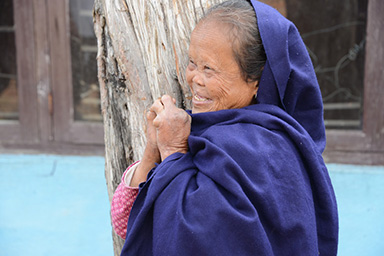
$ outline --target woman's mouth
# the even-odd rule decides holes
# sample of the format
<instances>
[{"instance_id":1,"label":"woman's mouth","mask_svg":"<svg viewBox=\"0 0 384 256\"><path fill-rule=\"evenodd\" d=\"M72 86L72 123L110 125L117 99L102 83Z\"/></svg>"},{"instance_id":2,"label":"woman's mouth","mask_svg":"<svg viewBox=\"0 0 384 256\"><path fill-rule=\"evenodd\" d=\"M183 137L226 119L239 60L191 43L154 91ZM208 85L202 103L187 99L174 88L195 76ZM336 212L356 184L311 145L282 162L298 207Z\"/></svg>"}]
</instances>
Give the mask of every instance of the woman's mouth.
<instances>
[{"instance_id":1,"label":"woman's mouth","mask_svg":"<svg viewBox=\"0 0 384 256\"><path fill-rule=\"evenodd\" d=\"M193 100L197 102L204 102L209 101L209 99L201 96L197 94L196 94L193 96Z\"/></svg>"},{"instance_id":2,"label":"woman's mouth","mask_svg":"<svg viewBox=\"0 0 384 256\"><path fill-rule=\"evenodd\" d=\"M210 110L212 108L213 100L209 98L207 98L196 93L193 96L192 101L192 105L193 105L192 109L192 113L197 113L206 112Z\"/></svg>"},{"instance_id":3,"label":"woman's mouth","mask_svg":"<svg viewBox=\"0 0 384 256\"><path fill-rule=\"evenodd\" d=\"M213 101L212 99L205 97L200 94L196 93L193 94L192 103L192 113L196 113L205 112L209 111L212 107Z\"/></svg>"}]
</instances>

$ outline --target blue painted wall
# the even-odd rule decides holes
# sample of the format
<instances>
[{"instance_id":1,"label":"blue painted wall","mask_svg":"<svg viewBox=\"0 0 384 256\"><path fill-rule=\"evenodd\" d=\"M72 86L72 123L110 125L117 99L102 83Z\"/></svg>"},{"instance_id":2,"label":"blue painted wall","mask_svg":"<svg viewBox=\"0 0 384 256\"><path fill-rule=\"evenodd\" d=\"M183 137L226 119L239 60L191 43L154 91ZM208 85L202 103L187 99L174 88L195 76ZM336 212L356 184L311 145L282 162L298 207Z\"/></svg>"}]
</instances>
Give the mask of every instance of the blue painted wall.
<instances>
[{"instance_id":1,"label":"blue painted wall","mask_svg":"<svg viewBox=\"0 0 384 256\"><path fill-rule=\"evenodd\" d=\"M113 255L112 241L108 199L104 173L104 157L79 157L12 155L0 155L0 256L43 256L47 255L64 256L90 255L99 256Z\"/></svg>"},{"instance_id":2,"label":"blue painted wall","mask_svg":"<svg viewBox=\"0 0 384 256\"><path fill-rule=\"evenodd\" d=\"M384 255L384 166L377 167L371 166L339 165L337 164L327 164L333 184L338 203L340 228L339 243L339 256L380 256Z\"/></svg>"},{"instance_id":3,"label":"blue painted wall","mask_svg":"<svg viewBox=\"0 0 384 256\"><path fill-rule=\"evenodd\" d=\"M53 255L57 256L80 255L104 256L113 255L109 207L104 172L104 157L87 157L32 155L0 155L0 256L17 256L21 255L38 256ZM380 256L384 254L384 166L377 167L348 165L328 164L338 202L340 221L340 235L339 256Z\"/></svg>"}]
</instances>

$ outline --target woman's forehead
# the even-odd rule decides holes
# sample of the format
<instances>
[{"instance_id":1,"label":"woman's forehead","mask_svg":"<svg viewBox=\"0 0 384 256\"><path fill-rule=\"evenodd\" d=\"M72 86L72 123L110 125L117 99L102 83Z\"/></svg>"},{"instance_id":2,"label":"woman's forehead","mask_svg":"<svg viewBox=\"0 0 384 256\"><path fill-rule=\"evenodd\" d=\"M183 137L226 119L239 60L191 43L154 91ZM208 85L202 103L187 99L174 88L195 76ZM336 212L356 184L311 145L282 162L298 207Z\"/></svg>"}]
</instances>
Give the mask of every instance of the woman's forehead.
<instances>
[{"instance_id":1,"label":"woman's forehead","mask_svg":"<svg viewBox=\"0 0 384 256\"><path fill-rule=\"evenodd\" d=\"M232 45L226 33L223 32L223 30L216 26L212 25L213 26L204 26L196 28L191 35L190 52L197 51L208 51L214 53L226 53L232 51Z\"/></svg>"},{"instance_id":2,"label":"woman's forehead","mask_svg":"<svg viewBox=\"0 0 384 256\"><path fill-rule=\"evenodd\" d=\"M213 44L218 46L220 43L231 45L231 41L229 40L228 31L228 26L220 22L214 21L202 21L204 22L199 22L193 31L191 35L191 44L209 44L213 43Z\"/></svg>"}]
</instances>

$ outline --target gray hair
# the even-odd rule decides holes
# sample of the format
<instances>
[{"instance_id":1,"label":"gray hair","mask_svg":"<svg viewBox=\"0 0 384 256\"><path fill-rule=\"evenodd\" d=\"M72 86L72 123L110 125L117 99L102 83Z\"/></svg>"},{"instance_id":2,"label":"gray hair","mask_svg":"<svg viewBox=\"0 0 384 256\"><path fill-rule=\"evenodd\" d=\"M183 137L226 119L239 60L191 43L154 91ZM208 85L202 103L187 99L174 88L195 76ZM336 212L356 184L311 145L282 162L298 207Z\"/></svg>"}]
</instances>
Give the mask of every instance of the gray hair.
<instances>
[{"instance_id":1,"label":"gray hair","mask_svg":"<svg viewBox=\"0 0 384 256\"><path fill-rule=\"evenodd\" d=\"M200 22L211 20L217 21L229 25L229 35L232 41L233 37L233 51L234 57L241 70L244 80L250 82L258 81L259 80L266 61L266 56L258 28L256 15L254 10L250 3L244 0L236 1L231 0L216 5L210 8L205 15L201 18Z\"/></svg>"}]
</instances>

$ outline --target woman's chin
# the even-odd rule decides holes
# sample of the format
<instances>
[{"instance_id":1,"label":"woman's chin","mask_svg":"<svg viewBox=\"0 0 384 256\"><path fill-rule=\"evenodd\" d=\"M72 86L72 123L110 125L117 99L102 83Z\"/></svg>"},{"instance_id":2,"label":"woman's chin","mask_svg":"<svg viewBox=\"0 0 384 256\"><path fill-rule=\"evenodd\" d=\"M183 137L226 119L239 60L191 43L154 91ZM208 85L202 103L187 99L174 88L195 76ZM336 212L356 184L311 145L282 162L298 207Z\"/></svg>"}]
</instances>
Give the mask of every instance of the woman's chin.
<instances>
[{"instance_id":1,"label":"woman's chin","mask_svg":"<svg viewBox=\"0 0 384 256\"><path fill-rule=\"evenodd\" d=\"M192 107L192 114L195 114L203 112L201 110L196 108L193 106Z\"/></svg>"},{"instance_id":2,"label":"woman's chin","mask_svg":"<svg viewBox=\"0 0 384 256\"><path fill-rule=\"evenodd\" d=\"M204 108L192 106L192 114L202 113L211 111L211 110Z\"/></svg>"},{"instance_id":3,"label":"woman's chin","mask_svg":"<svg viewBox=\"0 0 384 256\"><path fill-rule=\"evenodd\" d=\"M218 110L211 108L199 108L192 106L192 114L204 113L209 112L213 112Z\"/></svg>"},{"instance_id":4,"label":"woman's chin","mask_svg":"<svg viewBox=\"0 0 384 256\"><path fill-rule=\"evenodd\" d=\"M215 107L212 103L214 102L210 101L206 101L204 102L196 101L192 101L192 112L193 114L200 113L215 111Z\"/></svg>"}]
</instances>

